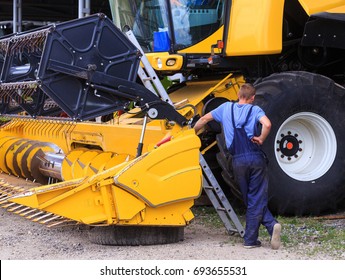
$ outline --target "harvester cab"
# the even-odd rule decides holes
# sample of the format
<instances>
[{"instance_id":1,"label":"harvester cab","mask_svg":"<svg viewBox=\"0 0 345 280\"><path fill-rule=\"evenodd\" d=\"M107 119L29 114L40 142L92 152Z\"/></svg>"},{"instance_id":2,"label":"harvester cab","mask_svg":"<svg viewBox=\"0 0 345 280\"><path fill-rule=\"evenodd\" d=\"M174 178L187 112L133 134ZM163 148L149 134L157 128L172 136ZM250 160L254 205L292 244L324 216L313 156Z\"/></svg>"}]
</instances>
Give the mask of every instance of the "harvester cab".
<instances>
[{"instance_id":1,"label":"harvester cab","mask_svg":"<svg viewBox=\"0 0 345 280\"><path fill-rule=\"evenodd\" d=\"M112 10L113 20L116 26L120 28L126 25L130 26L134 34L148 58L153 68L157 71L169 72L173 73L178 71L183 72L194 68L207 67L216 62L216 56L222 52L221 44L217 44L218 41L222 41L222 34L226 17L225 11L230 8L229 4L222 0L211 1L209 0L196 0L192 1L180 0L161 0L129 1L118 0L114 1L109 1Z\"/></svg>"}]
</instances>

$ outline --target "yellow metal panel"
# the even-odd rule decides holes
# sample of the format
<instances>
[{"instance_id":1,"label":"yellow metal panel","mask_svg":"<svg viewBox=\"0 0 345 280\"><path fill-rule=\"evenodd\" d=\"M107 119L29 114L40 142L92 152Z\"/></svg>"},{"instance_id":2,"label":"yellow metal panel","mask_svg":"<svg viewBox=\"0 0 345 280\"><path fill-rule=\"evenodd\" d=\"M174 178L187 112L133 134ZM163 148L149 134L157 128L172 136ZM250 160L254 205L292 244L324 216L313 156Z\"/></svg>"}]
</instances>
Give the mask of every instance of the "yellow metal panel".
<instances>
[{"instance_id":1,"label":"yellow metal panel","mask_svg":"<svg viewBox=\"0 0 345 280\"><path fill-rule=\"evenodd\" d=\"M171 93L169 96L174 103L180 102L184 99L186 99L188 103L194 106L203 105L202 100L206 97L211 94L217 97L224 97L233 100L237 100L237 93L241 84L245 82L242 76L238 77L234 77L230 74L222 80L198 81L186 82L187 86L179 89ZM184 110L178 110L181 114L185 115ZM202 112L197 112L200 114ZM183 97L183 99L180 98Z\"/></svg>"},{"instance_id":2,"label":"yellow metal panel","mask_svg":"<svg viewBox=\"0 0 345 280\"><path fill-rule=\"evenodd\" d=\"M145 211L145 220L139 225L158 225L162 226L166 225L179 226L184 226L190 222L194 217L194 216L190 209L194 204L194 200L189 200L185 201L182 201L159 207L154 208L152 207L147 207Z\"/></svg>"},{"instance_id":3,"label":"yellow metal panel","mask_svg":"<svg viewBox=\"0 0 345 280\"><path fill-rule=\"evenodd\" d=\"M177 71L181 69L183 64L183 57L180 55L169 54L168 52L159 52L157 53L147 53L145 54L151 66L157 71L163 71L161 70L168 71ZM167 65L169 60L173 60L175 61L174 65L169 66Z\"/></svg>"},{"instance_id":4,"label":"yellow metal panel","mask_svg":"<svg viewBox=\"0 0 345 280\"><path fill-rule=\"evenodd\" d=\"M114 200L117 216L117 220L128 221L132 220L138 213L146 208L145 204L137 198L132 195L126 191L116 186L112 187L112 188ZM138 223L137 219L135 222Z\"/></svg>"},{"instance_id":5,"label":"yellow metal panel","mask_svg":"<svg viewBox=\"0 0 345 280\"><path fill-rule=\"evenodd\" d=\"M233 76L233 74L230 74L222 80L202 81L195 81L187 82L187 86L181 88L173 92L169 95L171 99L174 103L185 102L194 106L197 112L196 113L200 115L204 115L204 108L203 99L210 95L214 96L216 98L221 97L226 98L230 100L238 100L237 93L240 87L245 81L243 76ZM192 108L188 106L183 109L179 110L180 113L188 118L188 113L195 113L190 109Z\"/></svg>"},{"instance_id":6,"label":"yellow metal panel","mask_svg":"<svg viewBox=\"0 0 345 280\"><path fill-rule=\"evenodd\" d=\"M104 138L102 134L98 132L92 131L79 131L73 130L73 133L71 133L71 141L81 141L86 144L93 145L97 145L97 143L99 143L103 142Z\"/></svg>"},{"instance_id":7,"label":"yellow metal panel","mask_svg":"<svg viewBox=\"0 0 345 280\"><path fill-rule=\"evenodd\" d=\"M329 10L327 10L327 12L332 13L345 13L345 4L344 6L340 6Z\"/></svg>"},{"instance_id":8,"label":"yellow metal panel","mask_svg":"<svg viewBox=\"0 0 345 280\"><path fill-rule=\"evenodd\" d=\"M200 174L199 155L200 141L196 136L194 130L188 130L183 132L175 138L150 152L148 156L143 156L137 159L115 177L115 183L146 202L150 207L155 207L169 203L176 202L180 200L186 200L198 197L200 194L201 178Z\"/></svg>"},{"instance_id":9,"label":"yellow metal panel","mask_svg":"<svg viewBox=\"0 0 345 280\"><path fill-rule=\"evenodd\" d=\"M282 48L282 30L283 16L284 0L234 0L232 3L230 18L229 34L226 46L226 55L230 56L268 54L279 53Z\"/></svg>"},{"instance_id":10,"label":"yellow metal panel","mask_svg":"<svg viewBox=\"0 0 345 280\"><path fill-rule=\"evenodd\" d=\"M338 12L344 11L345 0L299 0L300 3L308 15L309 15L330 10L333 12L340 11ZM334 9L336 10L331 10Z\"/></svg>"},{"instance_id":11,"label":"yellow metal panel","mask_svg":"<svg viewBox=\"0 0 345 280\"><path fill-rule=\"evenodd\" d=\"M105 151L109 151L120 154L127 154L135 155L137 146L141 135L142 125L132 125L120 124L124 115L119 118L119 124L113 123L104 124L106 123L85 122L75 123L60 121L47 122L39 119L14 119L6 125L0 128L0 133L1 137L14 137L25 138L29 140L37 140L43 142L50 142L60 147L63 153L67 154L77 146L88 147L92 144L96 148ZM164 129L165 120L154 121L149 123L146 129L144 143L144 148L143 152L147 151L148 143L156 143L162 139L167 132ZM83 133L90 135L91 131L95 132L96 137L92 137L92 142L84 137Z\"/></svg>"},{"instance_id":12,"label":"yellow metal panel","mask_svg":"<svg viewBox=\"0 0 345 280\"><path fill-rule=\"evenodd\" d=\"M188 104L193 104L191 105L195 106L199 103L207 96L212 93L213 90L219 81L220 80L214 80L212 81L199 81L187 82L187 86L181 88L171 93L169 96L174 103L177 102L175 103L182 101L181 97L188 100ZM180 113L183 112L181 109Z\"/></svg>"}]
</instances>

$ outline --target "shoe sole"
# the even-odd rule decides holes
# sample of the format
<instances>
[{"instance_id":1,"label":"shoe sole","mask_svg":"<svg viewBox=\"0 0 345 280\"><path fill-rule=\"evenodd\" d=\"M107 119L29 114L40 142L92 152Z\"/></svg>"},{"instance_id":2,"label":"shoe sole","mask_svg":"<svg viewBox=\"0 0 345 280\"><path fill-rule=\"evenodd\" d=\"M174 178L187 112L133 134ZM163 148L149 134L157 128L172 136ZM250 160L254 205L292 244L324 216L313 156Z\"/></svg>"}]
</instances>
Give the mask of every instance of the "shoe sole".
<instances>
[{"instance_id":1,"label":"shoe sole","mask_svg":"<svg viewBox=\"0 0 345 280\"><path fill-rule=\"evenodd\" d=\"M244 245L243 247L246 249L250 249L257 248L261 247L261 245Z\"/></svg>"},{"instance_id":2,"label":"shoe sole","mask_svg":"<svg viewBox=\"0 0 345 280\"><path fill-rule=\"evenodd\" d=\"M279 248L281 244L281 236L280 238L281 232L281 226L278 222L277 224L275 224L273 228L273 232L271 240L271 248L275 250L279 249Z\"/></svg>"},{"instance_id":3,"label":"shoe sole","mask_svg":"<svg viewBox=\"0 0 345 280\"><path fill-rule=\"evenodd\" d=\"M244 245L242 246L246 249L258 248L261 247L261 242L258 241L258 244L252 245Z\"/></svg>"}]
</instances>

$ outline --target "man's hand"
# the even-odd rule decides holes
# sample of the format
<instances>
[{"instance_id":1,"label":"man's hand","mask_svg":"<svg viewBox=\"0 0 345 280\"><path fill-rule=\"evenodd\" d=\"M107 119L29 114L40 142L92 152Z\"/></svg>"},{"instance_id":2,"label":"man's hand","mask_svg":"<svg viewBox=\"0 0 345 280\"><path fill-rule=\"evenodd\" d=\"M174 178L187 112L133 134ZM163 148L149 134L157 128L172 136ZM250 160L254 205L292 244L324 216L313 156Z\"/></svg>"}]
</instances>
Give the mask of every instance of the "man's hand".
<instances>
[{"instance_id":1,"label":"man's hand","mask_svg":"<svg viewBox=\"0 0 345 280\"><path fill-rule=\"evenodd\" d=\"M264 117L263 115L259 121L262 125L261 135L259 136L255 136L251 139L253 143L258 143L256 144L262 145L265 140L270 132L271 128L271 123L267 116L265 114Z\"/></svg>"},{"instance_id":2,"label":"man's hand","mask_svg":"<svg viewBox=\"0 0 345 280\"><path fill-rule=\"evenodd\" d=\"M263 144L263 140L259 137L255 136L251 139L252 142L258 144L258 145L262 145Z\"/></svg>"},{"instance_id":3,"label":"man's hand","mask_svg":"<svg viewBox=\"0 0 345 280\"><path fill-rule=\"evenodd\" d=\"M211 112L208 113L200 118L196 123L194 126L194 128L196 132L196 133L208 123L209 121L213 120L213 118Z\"/></svg>"}]
</instances>

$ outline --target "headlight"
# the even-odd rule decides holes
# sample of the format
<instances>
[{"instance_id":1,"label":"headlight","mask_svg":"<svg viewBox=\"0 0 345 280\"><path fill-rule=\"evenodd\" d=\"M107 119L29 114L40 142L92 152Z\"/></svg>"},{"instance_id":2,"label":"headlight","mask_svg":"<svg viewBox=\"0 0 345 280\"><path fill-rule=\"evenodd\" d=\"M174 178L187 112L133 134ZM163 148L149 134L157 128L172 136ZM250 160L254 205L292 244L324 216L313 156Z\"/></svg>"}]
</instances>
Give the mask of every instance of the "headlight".
<instances>
[{"instance_id":1,"label":"headlight","mask_svg":"<svg viewBox=\"0 0 345 280\"><path fill-rule=\"evenodd\" d=\"M166 63L167 66L174 66L176 62L176 60L174 59L168 59Z\"/></svg>"}]
</instances>

